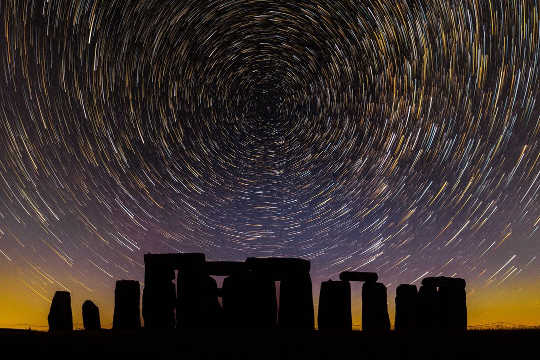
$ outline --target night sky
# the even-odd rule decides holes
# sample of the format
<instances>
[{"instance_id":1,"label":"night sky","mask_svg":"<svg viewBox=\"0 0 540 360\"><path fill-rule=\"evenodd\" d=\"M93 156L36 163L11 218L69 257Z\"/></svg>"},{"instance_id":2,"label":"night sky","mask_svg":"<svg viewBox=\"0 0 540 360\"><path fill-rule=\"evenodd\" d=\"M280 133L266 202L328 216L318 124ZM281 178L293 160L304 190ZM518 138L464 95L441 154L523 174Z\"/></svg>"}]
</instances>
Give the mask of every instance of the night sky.
<instances>
[{"instance_id":1,"label":"night sky","mask_svg":"<svg viewBox=\"0 0 540 360\"><path fill-rule=\"evenodd\" d=\"M295 256L311 260L316 303L319 283L345 270L376 271L387 286L392 307L396 285L440 274L467 279L470 324L540 324L540 7L537 0L400 0L396 1L330 0L185 0L179 1L1 0L0 15L0 327L43 327L54 291L70 290L75 321L81 323L80 305L88 298L100 306L103 326L111 327L115 280L144 278L143 254L149 252L205 252L213 260L242 260L249 256ZM355 323L359 323L359 287L354 287Z\"/></svg>"}]
</instances>

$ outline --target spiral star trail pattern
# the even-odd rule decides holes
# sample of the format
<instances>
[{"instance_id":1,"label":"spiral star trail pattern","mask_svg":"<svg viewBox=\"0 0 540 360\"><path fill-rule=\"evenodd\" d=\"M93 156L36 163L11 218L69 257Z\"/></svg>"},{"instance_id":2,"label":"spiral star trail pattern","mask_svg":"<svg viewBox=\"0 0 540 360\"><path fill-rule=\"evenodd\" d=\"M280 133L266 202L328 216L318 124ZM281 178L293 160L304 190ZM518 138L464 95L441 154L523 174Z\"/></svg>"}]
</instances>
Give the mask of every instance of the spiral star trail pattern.
<instances>
[{"instance_id":1,"label":"spiral star trail pattern","mask_svg":"<svg viewBox=\"0 0 540 360\"><path fill-rule=\"evenodd\" d=\"M4 0L0 5L0 146L0 282L2 324L43 324L54 290L69 289L72 293L75 318L80 320L79 305L89 297L102 306L103 324L110 324L114 281L122 278L143 279L142 255L147 252L204 251L210 259L243 259L247 256L298 256L312 260L315 281L335 276L342 270L377 270L391 297L398 283L418 282L422 276L444 274L467 278L472 315L485 322L498 316L478 309L497 302L497 313L517 319L514 301L519 298L522 310L540 308L540 232L539 6L537 0L389 1L274 1L266 0L174 1Z\"/></svg>"}]
</instances>

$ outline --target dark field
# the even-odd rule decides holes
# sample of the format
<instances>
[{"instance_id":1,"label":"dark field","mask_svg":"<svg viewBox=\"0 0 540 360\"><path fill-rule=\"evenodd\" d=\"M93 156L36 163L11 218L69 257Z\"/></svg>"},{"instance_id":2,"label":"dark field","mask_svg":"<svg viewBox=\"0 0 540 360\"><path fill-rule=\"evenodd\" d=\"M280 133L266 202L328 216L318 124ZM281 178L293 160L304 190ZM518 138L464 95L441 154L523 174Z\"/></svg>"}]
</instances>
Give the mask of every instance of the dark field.
<instances>
[{"instance_id":1,"label":"dark field","mask_svg":"<svg viewBox=\"0 0 540 360\"><path fill-rule=\"evenodd\" d=\"M108 330L92 333L78 331L68 334L6 329L0 331L0 347L6 359L37 358L45 358L140 359L285 359L470 359L540 359L540 330L475 330L464 333L444 333L438 332L402 334L394 332L383 334L368 334L360 332L338 333L327 332L277 331L255 330L244 332L230 330L177 332L113 332Z\"/></svg>"}]
</instances>

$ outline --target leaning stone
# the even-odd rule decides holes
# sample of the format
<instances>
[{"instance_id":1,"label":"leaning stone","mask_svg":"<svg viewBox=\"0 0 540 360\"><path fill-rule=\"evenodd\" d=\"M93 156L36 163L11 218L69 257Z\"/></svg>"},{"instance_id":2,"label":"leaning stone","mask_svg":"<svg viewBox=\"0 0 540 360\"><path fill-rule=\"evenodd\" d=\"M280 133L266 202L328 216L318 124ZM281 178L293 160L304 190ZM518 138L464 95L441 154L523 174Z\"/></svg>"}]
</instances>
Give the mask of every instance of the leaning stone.
<instances>
[{"instance_id":1,"label":"leaning stone","mask_svg":"<svg viewBox=\"0 0 540 360\"><path fill-rule=\"evenodd\" d=\"M49 331L73 331L73 325L70 293L65 291L57 291L53 297L48 318L49 327Z\"/></svg>"},{"instance_id":2,"label":"leaning stone","mask_svg":"<svg viewBox=\"0 0 540 360\"><path fill-rule=\"evenodd\" d=\"M82 309L83 323L85 330L101 330L100 320L99 309L91 300L87 300L82 304Z\"/></svg>"}]
</instances>

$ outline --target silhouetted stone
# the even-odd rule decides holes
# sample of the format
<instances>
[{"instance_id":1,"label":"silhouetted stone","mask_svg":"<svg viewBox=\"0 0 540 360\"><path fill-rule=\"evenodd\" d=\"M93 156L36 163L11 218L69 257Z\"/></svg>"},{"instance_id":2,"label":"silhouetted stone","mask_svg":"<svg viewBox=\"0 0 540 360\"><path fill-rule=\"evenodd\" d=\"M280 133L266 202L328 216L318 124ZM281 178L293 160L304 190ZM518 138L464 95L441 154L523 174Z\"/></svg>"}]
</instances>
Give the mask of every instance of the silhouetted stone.
<instances>
[{"instance_id":1,"label":"silhouetted stone","mask_svg":"<svg viewBox=\"0 0 540 360\"><path fill-rule=\"evenodd\" d=\"M49 331L72 331L73 327L71 301L70 293L65 291L57 291L53 297L48 318L49 327Z\"/></svg>"},{"instance_id":2,"label":"silhouetted stone","mask_svg":"<svg viewBox=\"0 0 540 360\"><path fill-rule=\"evenodd\" d=\"M174 310L176 305L176 291L175 286L172 282L175 276L174 271L170 266L163 264L152 264L150 275L149 275L143 291L143 303L142 312L145 324L145 328L152 329L157 329L174 328L175 322Z\"/></svg>"},{"instance_id":3,"label":"silhouetted stone","mask_svg":"<svg viewBox=\"0 0 540 360\"><path fill-rule=\"evenodd\" d=\"M247 258L246 263L249 268L250 269L260 274L271 277L272 280L279 281L288 277L292 274L307 273L309 274L310 268L310 261L308 260L297 258L281 258L272 257L268 258Z\"/></svg>"},{"instance_id":4,"label":"silhouetted stone","mask_svg":"<svg viewBox=\"0 0 540 360\"><path fill-rule=\"evenodd\" d=\"M92 301L86 300L82 306L82 311L83 323L85 330L100 330L101 328L100 320L99 309Z\"/></svg>"},{"instance_id":5,"label":"silhouetted stone","mask_svg":"<svg viewBox=\"0 0 540 360\"><path fill-rule=\"evenodd\" d=\"M176 322L174 314L175 307L177 307L176 292L175 286L173 282L175 276L174 269L197 269L201 272L205 263L205 255L201 253L178 253L176 254L145 254L144 258L145 264L145 287L143 293L143 302L142 311L145 322L145 328L155 329L172 328L175 326Z\"/></svg>"},{"instance_id":6,"label":"silhouetted stone","mask_svg":"<svg viewBox=\"0 0 540 360\"><path fill-rule=\"evenodd\" d=\"M225 326L232 328L272 328L276 326L277 310L277 304L275 282L268 277L251 271L247 271L234 274L224 279L222 290L223 296L222 300L225 319Z\"/></svg>"},{"instance_id":7,"label":"silhouetted stone","mask_svg":"<svg viewBox=\"0 0 540 360\"><path fill-rule=\"evenodd\" d=\"M376 273L372 272L358 272L344 271L346 272L341 272L339 276L340 280L345 281L371 282L375 282L378 280L378 276Z\"/></svg>"},{"instance_id":8,"label":"silhouetted stone","mask_svg":"<svg viewBox=\"0 0 540 360\"><path fill-rule=\"evenodd\" d=\"M186 268L178 272L177 285L177 306L176 311L177 327L182 328L201 328L220 327L222 322L222 310L218 300L218 295L217 282L210 276L205 273L203 267Z\"/></svg>"},{"instance_id":9,"label":"silhouetted stone","mask_svg":"<svg viewBox=\"0 0 540 360\"><path fill-rule=\"evenodd\" d=\"M314 313L312 289L312 284L309 272L298 272L296 273L289 273L280 283L280 296L278 320L281 328L314 329Z\"/></svg>"},{"instance_id":10,"label":"silhouetted stone","mask_svg":"<svg viewBox=\"0 0 540 360\"><path fill-rule=\"evenodd\" d=\"M463 279L446 277L444 278L440 278L438 292L440 304L440 325L442 329L457 330L466 330L467 326L467 314L466 301L465 282Z\"/></svg>"},{"instance_id":11,"label":"silhouetted stone","mask_svg":"<svg viewBox=\"0 0 540 360\"><path fill-rule=\"evenodd\" d=\"M417 327L420 329L436 329L440 327L440 306L439 295L434 281L429 280L427 281L423 281L418 293L417 299L418 303L417 312Z\"/></svg>"},{"instance_id":12,"label":"silhouetted stone","mask_svg":"<svg viewBox=\"0 0 540 360\"><path fill-rule=\"evenodd\" d=\"M185 267L190 268L194 267L203 266L205 262L205 255L202 253L187 253L165 254L153 254L149 253L144 255L145 269L145 284L148 280L147 276L151 274L153 266L162 266L168 267L172 269L180 269Z\"/></svg>"},{"instance_id":13,"label":"silhouetted stone","mask_svg":"<svg viewBox=\"0 0 540 360\"><path fill-rule=\"evenodd\" d=\"M205 267L207 275L220 276L228 276L237 273L247 271L247 265L245 262L229 261L214 261L210 262L206 262Z\"/></svg>"},{"instance_id":14,"label":"silhouetted stone","mask_svg":"<svg viewBox=\"0 0 540 360\"><path fill-rule=\"evenodd\" d=\"M416 329L417 313L417 289L415 285L406 284L402 284L397 287L396 292L395 305L396 303L395 322L395 330L411 330Z\"/></svg>"},{"instance_id":15,"label":"silhouetted stone","mask_svg":"<svg viewBox=\"0 0 540 360\"><path fill-rule=\"evenodd\" d=\"M422 285L430 287L438 287L438 285L440 278L438 277L427 277L422 279L421 284Z\"/></svg>"},{"instance_id":16,"label":"silhouetted stone","mask_svg":"<svg viewBox=\"0 0 540 360\"><path fill-rule=\"evenodd\" d=\"M427 277L422 280L422 285L425 289L421 301L421 308L427 309L421 314L419 314L419 321L422 321L423 328L438 328L456 330L466 330L467 326L467 319L466 296L465 288L466 284L465 280L460 278L444 277ZM432 303L427 303L430 298ZM431 315L427 312L431 309ZM435 291L435 296L432 292Z\"/></svg>"},{"instance_id":17,"label":"silhouetted stone","mask_svg":"<svg viewBox=\"0 0 540 360\"><path fill-rule=\"evenodd\" d=\"M116 282L115 293L115 303L113 321L113 329L127 330L131 330L140 328L140 286L138 281L130 280L120 280Z\"/></svg>"},{"instance_id":18,"label":"silhouetted stone","mask_svg":"<svg viewBox=\"0 0 540 360\"><path fill-rule=\"evenodd\" d=\"M390 330L390 324L387 306L387 293L386 288L383 283L370 282L372 281L363 283L362 292L362 327L363 331L386 331Z\"/></svg>"},{"instance_id":19,"label":"silhouetted stone","mask_svg":"<svg viewBox=\"0 0 540 360\"><path fill-rule=\"evenodd\" d=\"M321 330L329 329L352 330L351 297L351 292L350 283L346 281L334 281L330 280L321 283L318 312L318 328Z\"/></svg>"}]
</instances>

